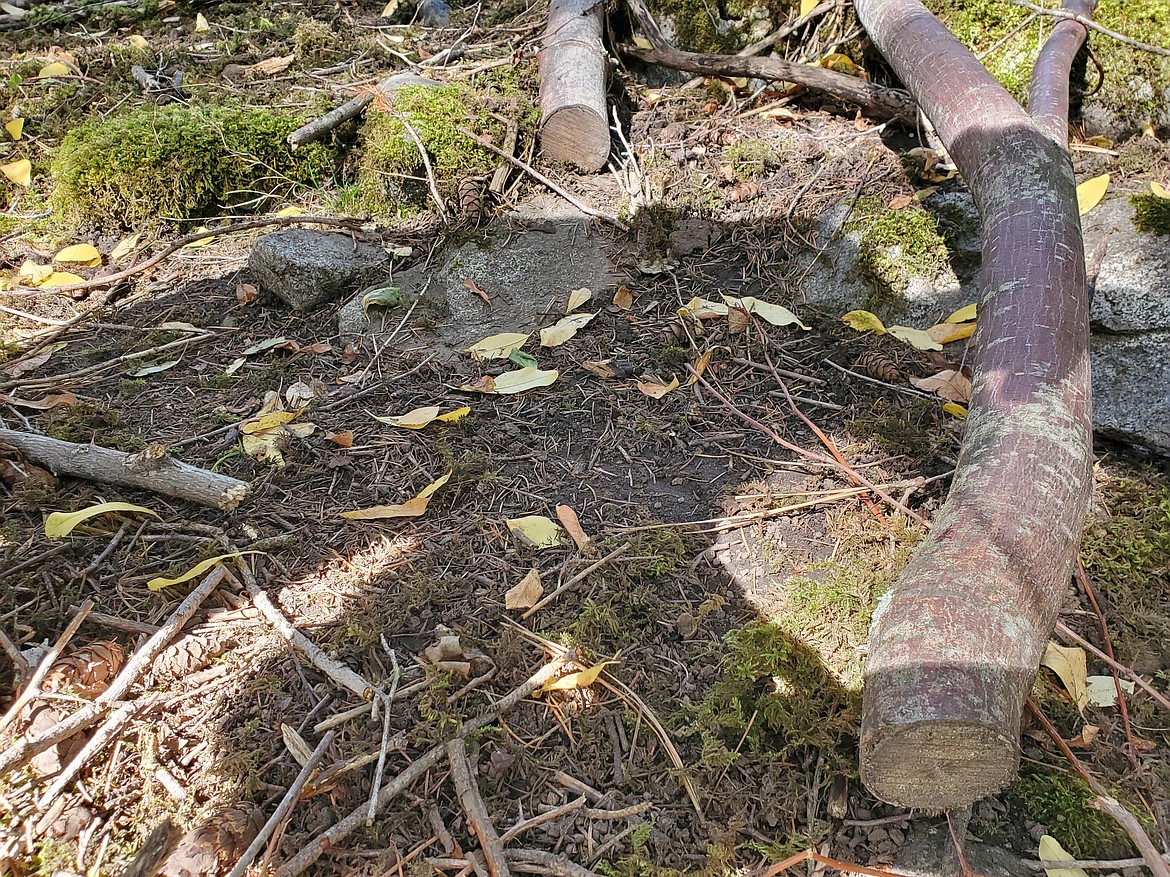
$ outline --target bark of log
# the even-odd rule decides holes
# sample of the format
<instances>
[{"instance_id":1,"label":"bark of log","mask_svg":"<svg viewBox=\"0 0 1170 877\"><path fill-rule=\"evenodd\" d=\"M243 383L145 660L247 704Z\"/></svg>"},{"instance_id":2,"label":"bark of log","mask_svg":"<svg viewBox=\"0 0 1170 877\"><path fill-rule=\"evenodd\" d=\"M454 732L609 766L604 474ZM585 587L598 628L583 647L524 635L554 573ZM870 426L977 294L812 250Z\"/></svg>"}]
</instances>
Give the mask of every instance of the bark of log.
<instances>
[{"instance_id":1,"label":"bark of log","mask_svg":"<svg viewBox=\"0 0 1170 877\"><path fill-rule=\"evenodd\" d=\"M1009 783L1018 769L1020 716L1068 583L1091 492L1092 446L1085 263L1072 167L1064 144L1068 66L1085 34L1059 24L1042 59L1033 94L1035 119L1023 110L962 45L916 0L857 0L858 13L869 34L934 125L974 196L982 219L984 239L972 405L951 491L928 537L873 616L865 676L861 747L861 779L878 798L903 806L932 809L961 808ZM1078 0L1078 10L1092 11L1092 0Z\"/></svg>"},{"instance_id":2,"label":"bark of log","mask_svg":"<svg viewBox=\"0 0 1170 877\"><path fill-rule=\"evenodd\" d=\"M651 49L625 45L618 47L622 53L645 62L709 76L745 77L788 82L823 92L841 100L855 104L869 114L884 118L913 118L915 109L913 99L904 91L879 85L825 68L788 62L783 59L704 54L680 50L670 44L642 0L625 0L638 24L652 45Z\"/></svg>"},{"instance_id":3,"label":"bark of log","mask_svg":"<svg viewBox=\"0 0 1170 877\"><path fill-rule=\"evenodd\" d=\"M548 158L570 164L587 173L596 173L604 168L610 154L610 133L606 101L607 57L602 38L604 4L591 0L552 0L542 47L538 55L540 82L539 100L541 112L540 139L542 153Z\"/></svg>"},{"instance_id":4,"label":"bark of log","mask_svg":"<svg viewBox=\"0 0 1170 877\"><path fill-rule=\"evenodd\" d=\"M231 512L247 497L250 488L247 482L184 463L165 455L158 457L130 454L93 445L77 444L31 433L0 428L0 445L14 448L32 462L46 467L56 475L71 476L113 485L139 488Z\"/></svg>"},{"instance_id":5,"label":"bark of log","mask_svg":"<svg viewBox=\"0 0 1170 877\"><path fill-rule=\"evenodd\" d=\"M365 92L316 119L309 122L288 135L287 141L294 150L299 147L320 139L344 122L356 117L364 111L377 95L388 97L401 88L412 86L442 86L441 82L408 72L397 73L378 82L372 91Z\"/></svg>"}]
</instances>

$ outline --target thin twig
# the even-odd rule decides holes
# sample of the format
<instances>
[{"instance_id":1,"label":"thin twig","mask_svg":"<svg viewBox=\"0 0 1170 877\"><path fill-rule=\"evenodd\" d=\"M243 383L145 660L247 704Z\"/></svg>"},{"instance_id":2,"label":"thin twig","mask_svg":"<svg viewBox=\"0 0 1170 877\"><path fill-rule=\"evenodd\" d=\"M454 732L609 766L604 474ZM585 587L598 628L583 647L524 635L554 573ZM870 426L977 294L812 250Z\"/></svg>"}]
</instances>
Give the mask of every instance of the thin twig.
<instances>
[{"instance_id":1,"label":"thin twig","mask_svg":"<svg viewBox=\"0 0 1170 877\"><path fill-rule=\"evenodd\" d=\"M23 655L17 646L0 627L0 647L12 663L14 675L14 685L19 685L29 675L29 666Z\"/></svg>"},{"instance_id":2,"label":"thin twig","mask_svg":"<svg viewBox=\"0 0 1170 877\"><path fill-rule=\"evenodd\" d=\"M130 362L153 357L173 349L201 343L216 337L216 332L207 332L200 334L182 338L144 350L125 354L105 361L70 372L39 378L18 379L0 384L0 388L5 389L45 386L58 386L68 383L74 383L79 379Z\"/></svg>"},{"instance_id":3,"label":"thin twig","mask_svg":"<svg viewBox=\"0 0 1170 877\"><path fill-rule=\"evenodd\" d=\"M820 854L812 850L806 850L775 864L763 871L758 873L753 877L773 877L802 862L812 861L846 873L862 874L868 877L903 877L894 872L862 866L836 860Z\"/></svg>"},{"instance_id":4,"label":"thin twig","mask_svg":"<svg viewBox=\"0 0 1170 877\"><path fill-rule=\"evenodd\" d=\"M404 114L395 114L400 122L414 142L419 152L427 177L429 191L443 222L448 224L449 220L443 200L438 190L433 169L426 149L420 137Z\"/></svg>"},{"instance_id":5,"label":"thin twig","mask_svg":"<svg viewBox=\"0 0 1170 877\"><path fill-rule=\"evenodd\" d=\"M1154 688L1137 672L1111 658L1105 653L1093 645L1062 622L1057 622L1056 629L1063 636L1081 646L1095 655L1113 669L1123 673L1158 702L1164 708L1170 711L1170 699Z\"/></svg>"},{"instance_id":6,"label":"thin twig","mask_svg":"<svg viewBox=\"0 0 1170 877\"><path fill-rule=\"evenodd\" d=\"M381 786L390 738L390 717L391 707L396 696L401 676L401 669L398 663L395 650L388 647L384 634L380 639L383 646L389 654L392 664L392 679L390 691L380 699L383 712L383 720L382 735L374 779L369 798L367 817L367 826L372 825L376 814L377 799Z\"/></svg>"},{"instance_id":7,"label":"thin twig","mask_svg":"<svg viewBox=\"0 0 1170 877\"><path fill-rule=\"evenodd\" d=\"M1088 29L1096 31L1117 41L1136 49L1158 55L1170 57L1170 49L1142 42L1110 29L1085 16L1062 9L1050 9L1035 5L1027 0L1007 0L1012 4L1029 10L1038 14L1076 21Z\"/></svg>"},{"instance_id":8,"label":"thin twig","mask_svg":"<svg viewBox=\"0 0 1170 877\"><path fill-rule=\"evenodd\" d=\"M460 736L446 743L446 751L451 767L451 779L456 791L462 808L478 840L491 877L511 877L505 856L504 845L491 820L475 779L473 770L467 755L466 741Z\"/></svg>"},{"instance_id":9,"label":"thin twig","mask_svg":"<svg viewBox=\"0 0 1170 877\"><path fill-rule=\"evenodd\" d=\"M524 162L498 148L490 141L463 128L456 128L457 131L512 165L547 187L560 196L586 215L603 220L623 231L629 231L628 226L623 223L614 215L593 208L553 181Z\"/></svg>"},{"instance_id":10,"label":"thin twig","mask_svg":"<svg viewBox=\"0 0 1170 877\"><path fill-rule=\"evenodd\" d=\"M604 557L596 561L558 587L531 607L521 616L522 620L528 618L559 596L573 587L593 572L620 556L632 547L632 543L627 542Z\"/></svg>"},{"instance_id":11,"label":"thin twig","mask_svg":"<svg viewBox=\"0 0 1170 877\"><path fill-rule=\"evenodd\" d=\"M571 814L585 807L588 802L587 796L582 796L532 817L517 824L506 831L500 838L501 843L506 844L521 834L539 826Z\"/></svg>"}]
</instances>

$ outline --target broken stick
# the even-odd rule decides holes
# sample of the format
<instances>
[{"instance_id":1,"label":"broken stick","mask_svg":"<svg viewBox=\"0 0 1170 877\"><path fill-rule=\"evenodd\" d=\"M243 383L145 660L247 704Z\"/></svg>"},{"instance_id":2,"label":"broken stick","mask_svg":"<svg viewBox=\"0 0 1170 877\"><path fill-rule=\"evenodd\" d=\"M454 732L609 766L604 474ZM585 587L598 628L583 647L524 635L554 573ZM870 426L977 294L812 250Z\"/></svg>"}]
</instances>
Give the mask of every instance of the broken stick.
<instances>
[{"instance_id":1,"label":"broken stick","mask_svg":"<svg viewBox=\"0 0 1170 877\"><path fill-rule=\"evenodd\" d=\"M604 4L589 0L551 0L543 46L538 54L540 82L539 100L541 112L540 139L542 151L546 158L571 164L586 173L596 173L604 168L610 153L610 134L606 104L606 53L602 39Z\"/></svg>"},{"instance_id":2,"label":"broken stick","mask_svg":"<svg viewBox=\"0 0 1170 877\"><path fill-rule=\"evenodd\" d=\"M299 147L318 140L343 123L360 115L377 96L387 97L402 88L410 86L442 86L441 82L411 73L397 73L378 82L371 90L363 92L356 97L287 135L287 141L294 150Z\"/></svg>"},{"instance_id":3,"label":"broken stick","mask_svg":"<svg viewBox=\"0 0 1170 877\"><path fill-rule=\"evenodd\" d=\"M474 772L467 754L466 741L461 737L456 737L446 743L446 750L451 767L451 778L466 816L479 842L491 877L511 877L505 855L504 845L491 820L475 779Z\"/></svg>"}]
</instances>

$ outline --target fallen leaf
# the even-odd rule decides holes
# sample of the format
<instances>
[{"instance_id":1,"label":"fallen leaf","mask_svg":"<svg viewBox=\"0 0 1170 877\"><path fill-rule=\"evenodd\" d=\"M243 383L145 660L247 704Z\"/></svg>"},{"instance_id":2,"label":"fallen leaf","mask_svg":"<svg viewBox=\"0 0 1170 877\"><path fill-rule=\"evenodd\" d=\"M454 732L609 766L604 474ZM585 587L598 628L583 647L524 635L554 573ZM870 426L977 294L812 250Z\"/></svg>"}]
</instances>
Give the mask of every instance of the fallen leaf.
<instances>
[{"instance_id":1,"label":"fallen leaf","mask_svg":"<svg viewBox=\"0 0 1170 877\"><path fill-rule=\"evenodd\" d=\"M570 313L591 300L593 294L589 288L582 287L571 291L568 297L565 312Z\"/></svg>"},{"instance_id":2,"label":"fallen leaf","mask_svg":"<svg viewBox=\"0 0 1170 877\"><path fill-rule=\"evenodd\" d=\"M961 371L948 369L926 378L910 377L909 382L920 389L933 392L945 399L953 402L966 403L970 401L972 387L971 382Z\"/></svg>"},{"instance_id":3,"label":"fallen leaf","mask_svg":"<svg viewBox=\"0 0 1170 877\"><path fill-rule=\"evenodd\" d=\"M544 590L538 568L533 568L525 575L521 581L506 592L505 597L505 608L509 610L524 609L530 608L538 602Z\"/></svg>"},{"instance_id":4,"label":"fallen leaf","mask_svg":"<svg viewBox=\"0 0 1170 877\"><path fill-rule=\"evenodd\" d=\"M283 208L276 212L274 215L278 217L285 217L306 215L306 211L301 207L292 205Z\"/></svg>"},{"instance_id":5,"label":"fallen leaf","mask_svg":"<svg viewBox=\"0 0 1170 877\"><path fill-rule=\"evenodd\" d=\"M1151 181L1149 185L1152 194L1157 197L1165 199L1170 199L1170 191L1158 183Z\"/></svg>"},{"instance_id":6,"label":"fallen leaf","mask_svg":"<svg viewBox=\"0 0 1170 877\"><path fill-rule=\"evenodd\" d=\"M92 267L101 264L101 256L99 251L91 244L84 243L71 245L59 251L54 257L54 261L61 263L81 264Z\"/></svg>"},{"instance_id":7,"label":"fallen leaf","mask_svg":"<svg viewBox=\"0 0 1170 877\"><path fill-rule=\"evenodd\" d=\"M340 447L344 448L348 448L352 447L354 440L354 434L352 429L341 433L337 433L327 432L325 436L327 440Z\"/></svg>"},{"instance_id":8,"label":"fallen leaf","mask_svg":"<svg viewBox=\"0 0 1170 877\"><path fill-rule=\"evenodd\" d=\"M732 203L744 203L755 199L764 192L764 188L761 184L754 181L748 180L736 184L729 187L725 192L727 200Z\"/></svg>"},{"instance_id":9,"label":"fallen leaf","mask_svg":"<svg viewBox=\"0 0 1170 877\"><path fill-rule=\"evenodd\" d=\"M149 48L149 44L145 37L136 34L127 37L127 42L134 48L141 50L145 50Z\"/></svg>"},{"instance_id":10,"label":"fallen leaf","mask_svg":"<svg viewBox=\"0 0 1170 877\"><path fill-rule=\"evenodd\" d=\"M468 291L483 301L488 310L492 310L492 304L491 299L487 292L473 279L467 278L463 282Z\"/></svg>"},{"instance_id":11,"label":"fallen leaf","mask_svg":"<svg viewBox=\"0 0 1170 877\"><path fill-rule=\"evenodd\" d=\"M510 351L508 355L507 360L515 365L519 368L538 368L538 361L534 356L518 348Z\"/></svg>"},{"instance_id":12,"label":"fallen leaf","mask_svg":"<svg viewBox=\"0 0 1170 877\"><path fill-rule=\"evenodd\" d=\"M522 347L529 338L529 334L511 333L501 333L484 338L464 350L476 361L507 358L511 350Z\"/></svg>"},{"instance_id":13,"label":"fallen leaf","mask_svg":"<svg viewBox=\"0 0 1170 877\"><path fill-rule=\"evenodd\" d=\"M59 539L68 535L77 526L87 520L98 515L114 512L136 512L150 515L161 519L157 513L145 507L123 502L107 502L96 504L74 512L53 512L48 515L45 521L44 528L45 536L49 539Z\"/></svg>"},{"instance_id":14,"label":"fallen leaf","mask_svg":"<svg viewBox=\"0 0 1170 877\"><path fill-rule=\"evenodd\" d=\"M1089 748L1100 732L1100 727L1090 724L1085 724L1077 736L1072 738L1068 742L1069 746L1075 748Z\"/></svg>"},{"instance_id":15,"label":"fallen leaf","mask_svg":"<svg viewBox=\"0 0 1170 877\"><path fill-rule=\"evenodd\" d=\"M85 283L85 278L70 272L62 272L54 271L39 284L40 288L47 289L82 283Z\"/></svg>"},{"instance_id":16,"label":"fallen leaf","mask_svg":"<svg viewBox=\"0 0 1170 877\"><path fill-rule=\"evenodd\" d=\"M244 283L241 282L237 285L235 294L237 302L242 305L248 305L255 301L259 296L259 290L254 284Z\"/></svg>"},{"instance_id":17,"label":"fallen leaf","mask_svg":"<svg viewBox=\"0 0 1170 877\"><path fill-rule=\"evenodd\" d=\"M9 181L18 186L25 188L29 187L31 183L31 162L27 159L20 159L7 164L0 165L0 171Z\"/></svg>"},{"instance_id":18,"label":"fallen leaf","mask_svg":"<svg viewBox=\"0 0 1170 877\"><path fill-rule=\"evenodd\" d=\"M693 372L683 386L690 386L698 381L699 377L701 377L709 365L714 351L713 347L704 352L698 359L693 367Z\"/></svg>"},{"instance_id":19,"label":"fallen leaf","mask_svg":"<svg viewBox=\"0 0 1170 877\"><path fill-rule=\"evenodd\" d=\"M353 511L343 512L341 516L349 520L371 520L406 517L418 517L424 513L429 503L431 496L450 479L453 471L450 471L424 488L414 497L403 504L395 505L381 505Z\"/></svg>"},{"instance_id":20,"label":"fallen leaf","mask_svg":"<svg viewBox=\"0 0 1170 877\"><path fill-rule=\"evenodd\" d=\"M242 351L242 355L249 356L264 352L279 347L283 347L287 349L290 344L297 344L284 336L279 336L262 340L250 346Z\"/></svg>"},{"instance_id":21,"label":"fallen leaf","mask_svg":"<svg viewBox=\"0 0 1170 877\"><path fill-rule=\"evenodd\" d=\"M5 129L14 141L19 141L22 136L24 122L24 118L15 118L4 124Z\"/></svg>"},{"instance_id":22,"label":"fallen leaf","mask_svg":"<svg viewBox=\"0 0 1170 877\"><path fill-rule=\"evenodd\" d=\"M284 72L291 64L295 57L295 53L284 56L280 56L266 59L251 65L246 68L250 73L270 76ZM280 215L297 215L295 214L277 214Z\"/></svg>"},{"instance_id":23,"label":"fallen leaf","mask_svg":"<svg viewBox=\"0 0 1170 877\"><path fill-rule=\"evenodd\" d=\"M595 375L604 379L613 379L619 376L618 371L611 365L612 359L598 361L584 361L581 366Z\"/></svg>"},{"instance_id":24,"label":"fallen leaf","mask_svg":"<svg viewBox=\"0 0 1170 877\"><path fill-rule=\"evenodd\" d=\"M183 245L182 249L196 249L206 247L213 243L218 235L208 235L208 236L197 239ZM190 233L195 234L200 234L210 231L206 226L199 226Z\"/></svg>"},{"instance_id":25,"label":"fallen leaf","mask_svg":"<svg viewBox=\"0 0 1170 877\"><path fill-rule=\"evenodd\" d=\"M1100 203L1108 188L1110 180L1110 174L1105 174L1080 183L1076 188L1079 215L1084 216Z\"/></svg>"},{"instance_id":26,"label":"fallen leaf","mask_svg":"<svg viewBox=\"0 0 1170 877\"><path fill-rule=\"evenodd\" d=\"M818 66L848 75L865 78L864 72L851 57L842 53L835 52L826 55L818 60Z\"/></svg>"},{"instance_id":27,"label":"fallen leaf","mask_svg":"<svg viewBox=\"0 0 1170 877\"><path fill-rule=\"evenodd\" d=\"M284 390L284 399L291 408L302 409L311 402L319 401L327 397L328 392L323 382L318 379L314 378L309 381L298 381L291 384Z\"/></svg>"},{"instance_id":28,"label":"fallen leaf","mask_svg":"<svg viewBox=\"0 0 1170 877\"><path fill-rule=\"evenodd\" d=\"M175 578L157 577L147 581L147 588L152 591L158 591L170 586L183 583L198 577L223 561L247 554L261 554L265 552L254 550L245 550L219 555L205 560L197 564Z\"/></svg>"},{"instance_id":29,"label":"fallen leaf","mask_svg":"<svg viewBox=\"0 0 1170 877\"><path fill-rule=\"evenodd\" d=\"M42 265L31 260L26 259L21 265L18 271L18 278L23 280L32 285L38 285L53 274L53 268L49 265Z\"/></svg>"},{"instance_id":30,"label":"fallen leaf","mask_svg":"<svg viewBox=\"0 0 1170 877\"><path fill-rule=\"evenodd\" d=\"M1078 710L1083 710L1087 702L1087 682L1086 653L1080 647L1063 647L1049 641L1040 666L1046 666L1058 676L1071 700Z\"/></svg>"},{"instance_id":31,"label":"fallen leaf","mask_svg":"<svg viewBox=\"0 0 1170 877\"><path fill-rule=\"evenodd\" d=\"M1089 704L1099 707L1109 707L1116 706L1118 702L1116 685L1113 676L1086 676L1086 697ZM1135 691L1135 682L1128 680L1120 680L1122 689L1128 696Z\"/></svg>"},{"instance_id":32,"label":"fallen leaf","mask_svg":"<svg viewBox=\"0 0 1170 877\"><path fill-rule=\"evenodd\" d=\"M70 77L74 74L69 66L59 61L53 61L41 68L36 77L37 79L58 78Z\"/></svg>"},{"instance_id":33,"label":"fallen leaf","mask_svg":"<svg viewBox=\"0 0 1170 877\"><path fill-rule=\"evenodd\" d=\"M77 405L79 401L74 393L67 392L58 394L52 394L39 400L28 400L0 393L0 400L6 404L37 410L49 410L60 406L73 407Z\"/></svg>"},{"instance_id":34,"label":"fallen leaf","mask_svg":"<svg viewBox=\"0 0 1170 877\"><path fill-rule=\"evenodd\" d=\"M672 381L668 384L663 383L658 378L637 380L636 384L639 390L645 395L655 399L660 399L680 386L677 376L673 376Z\"/></svg>"},{"instance_id":35,"label":"fallen leaf","mask_svg":"<svg viewBox=\"0 0 1170 877\"><path fill-rule=\"evenodd\" d=\"M966 323L956 324L944 322L933 326L925 330L928 336L937 343L942 345L971 337L975 330L975 323Z\"/></svg>"},{"instance_id":36,"label":"fallen leaf","mask_svg":"<svg viewBox=\"0 0 1170 877\"><path fill-rule=\"evenodd\" d=\"M559 375L557 370L544 371L537 368L529 367L505 373L497 377L485 376L470 384L462 385L459 389L464 391L494 394L514 394L550 385L556 381Z\"/></svg>"},{"instance_id":37,"label":"fallen leaf","mask_svg":"<svg viewBox=\"0 0 1170 877\"><path fill-rule=\"evenodd\" d=\"M578 515L569 505L559 504L555 509L557 517L561 524L568 533L580 551L588 551L592 539L583 531Z\"/></svg>"},{"instance_id":38,"label":"fallen leaf","mask_svg":"<svg viewBox=\"0 0 1170 877\"><path fill-rule=\"evenodd\" d=\"M1040 860L1045 861L1072 862L1077 861L1054 838L1048 835L1043 835L1039 842L1038 856ZM1087 873L1079 867L1071 867L1067 868L1045 868L1047 877L1088 877Z\"/></svg>"},{"instance_id":39,"label":"fallen leaf","mask_svg":"<svg viewBox=\"0 0 1170 877\"><path fill-rule=\"evenodd\" d=\"M210 26L208 21L204 15L201 12L197 14L195 23L194 32L199 33L203 33L210 30Z\"/></svg>"},{"instance_id":40,"label":"fallen leaf","mask_svg":"<svg viewBox=\"0 0 1170 877\"><path fill-rule=\"evenodd\" d=\"M1 370L13 378L17 378L44 365L54 353L64 348L68 342L54 342L37 354L5 364Z\"/></svg>"},{"instance_id":41,"label":"fallen leaf","mask_svg":"<svg viewBox=\"0 0 1170 877\"><path fill-rule=\"evenodd\" d=\"M386 424L403 428L418 430L437 420L446 423L455 422L470 412L470 407L466 406L454 410L440 416L440 406L426 406L414 409L402 415L384 417L375 415L374 419Z\"/></svg>"},{"instance_id":42,"label":"fallen leaf","mask_svg":"<svg viewBox=\"0 0 1170 877\"><path fill-rule=\"evenodd\" d=\"M616 660L605 660L584 670L566 675L550 681L535 693L538 694L554 691L563 691L589 687L595 682L606 666L620 662Z\"/></svg>"},{"instance_id":43,"label":"fallen leaf","mask_svg":"<svg viewBox=\"0 0 1170 877\"><path fill-rule=\"evenodd\" d=\"M585 313L568 315L559 320L554 326L540 330L540 347L555 347L563 344L570 339L582 328L587 325L594 318L595 314Z\"/></svg>"},{"instance_id":44,"label":"fallen leaf","mask_svg":"<svg viewBox=\"0 0 1170 877\"><path fill-rule=\"evenodd\" d=\"M400 0L389 0L378 17L385 18L390 18L395 15L399 7Z\"/></svg>"},{"instance_id":45,"label":"fallen leaf","mask_svg":"<svg viewBox=\"0 0 1170 877\"><path fill-rule=\"evenodd\" d=\"M895 211L904 209L910 206L914 201L914 197L910 195L900 195L892 199L888 204L888 208Z\"/></svg>"},{"instance_id":46,"label":"fallen leaf","mask_svg":"<svg viewBox=\"0 0 1170 877\"><path fill-rule=\"evenodd\" d=\"M547 516L531 515L505 521L507 527L523 544L541 550L558 546L563 543L564 530Z\"/></svg>"},{"instance_id":47,"label":"fallen leaf","mask_svg":"<svg viewBox=\"0 0 1170 877\"><path fill-rule=\"evenodd\" d=\"M387 308L399 307L402 303L402 295L398 288L391 286L386 286L367 291L362 295L361 304L363 313L368 315L369 310L374 307Z\"/></svg>"},{"instance_id":48,"label":"fallen leaf","mask_svg":"<svg viewBox=\"0 0 1170 877\"><path fill-rule=\"evenodd\" d=\"M110 262L114 264L118 264L129 255L137 249L141 233L137 232L120 241L113 249L110 254Z\"/></svg>"},{"instance_id":49,"label":"fallen leaf","mask_svg":"<svg viewBox=\"0 0 1170 877\"><path fill-rule=\"evenodd\" d=\"M952 402L948 402L943 405L943 411L959 419L965 419L968 415L968 409L962 405Z\"/></svg>"},{"instance_id":50,"label":"fallen leaf","mask_svg":"<svg viewBox=\"0 0 1170 877\"><path fill-rule=\"evenodd\" d=\"M896 325L886 328L888 334L920 350L941 350L942 346L931 338L927 332L914 328Z\"/></svg>"},{"instance_id":51,"label":"fallen leaf","mask_svg":"<svg viewBox=\"0 0 1170 877\"><path fill-rule=\"evenodd\" d=\"M453 423L457 422L470 413L471 409L469 406L462 406L437 417L436 419L445 423Z\"/></svg>"},{"instance_id":52,"label":"fallen leaf","mask_svg":"<svg viewBox=\"0 0 1170 877\"><path fill-rule=\"evenodd\" d=\"M132 378L143 377L163 372L172 368L181 362L180 358L161 363L142 367L126 372L127 376Z\"/></svg>"},{"instance_id":53,"label":"fallen leaf","mask_svg":"<svg viewBox=\"0 0 1170 877\"><path fill-rule=\"evenodd\" d=\"M728 328L729 334L734 335L744 333L750 324L750 317L748 311L740 307L733 306L729 306L728 319Z\"/></svg>"},{"instance_id":54,"label":"fallen leaf","mask_svg":"<svg viewBox=\"0 0 1170 877\"><path fill-rule=\"evenodd\" d=\"M732 298L724 296L725 300L729 306L742 308L749 313L757 315L773 326L781 327L794 324L805 330L810 328L788 309L778 305L760 300L754 297Z\"/></svg>"},{"instance_id":55,"label":"fallen leaf","mask_svg":"<svg viewBox=\"0 0 1170 877\"><path fill-rule=\"evenodd\" d=\"M954 324L972 321L977 318L977 303L973 303L956 310L942 322Z\"/></svg>"},{"instance_id":56,"label":"fallen leaf","mask_svg":"<svg viewBox=\"0 0 1170 877\"><path fill-rule=\"evenodd\" d=\"M631 309L633 302L633 297L631 292L628 287L624 285L620 285L616 290L613 299L613 304L618 307L624 310Z\"/></svg>"},{"instance_id":57,"label":"fallen leaf","mask_svg":"<svg viewBox=\"0 0 1170 877\"><path fill-rule=\"evenodd\" d=\"M271 412L246 420L240 427L242 433L246 435L268 431L293 421L302 413L303 409L295 411L286 411L280 410Z\"/></svg>"},{"instance_id":58,"label":"fallen leaf","mask_svg":"<svg viewBox=\"0 0 1170 877\"><path fill-rule=\"evenodd\" d=\"M873 331L877 334L885 334L887 330L880 319L873 313L863 310L855 310L847 313L841 317L842 321L851 328L861 332Z\"/></svg>"}]
</instances>

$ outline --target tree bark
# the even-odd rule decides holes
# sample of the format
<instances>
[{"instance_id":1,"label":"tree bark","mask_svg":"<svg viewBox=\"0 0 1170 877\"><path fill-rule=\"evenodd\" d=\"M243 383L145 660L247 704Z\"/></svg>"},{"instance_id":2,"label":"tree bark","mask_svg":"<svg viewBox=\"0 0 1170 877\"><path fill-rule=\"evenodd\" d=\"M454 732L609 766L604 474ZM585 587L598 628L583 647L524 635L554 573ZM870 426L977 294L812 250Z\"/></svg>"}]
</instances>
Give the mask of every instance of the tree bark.
<instances>
[{"instance_id":1,"label":"tree bark","mask_svg":"<svg viewBox=\"0 0 1170 877\"><path fill-rule=\"evenodd\" d=\"M943 809L963 807L1009 783L1018 769L1020 715L1067 587L1092 489L1091 393L1088 354L1088 311L1083 247L1072 168L1065 145L1068 69L1086 33L1075 21L1058 24L1034 75L1030 117L918 0L856 0L861 22L935 127L970 188L982 218L984 238L972 405L952 487L930 535L873 616L865 676L861 746L861 778L880 799L906 807ZM1074 0L1078 11L1091 12L1094 0Z\"/></svg>"},{"instance_id":2,"label":"tree bark","mask_svg":"<svg viewBox=\"0 0 1170 877\"><path fill-rule=\"evenodd\" d=\"M610 154L610 135L606 98L606 53L602 39L604 3L593 0L551 0L543 47L539 53L540 92L539 98L541 113L540 138L542 152L548 158L570 164L587 173L596 173L604 168Z\"/></svg>"}]
</instances>

